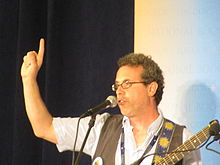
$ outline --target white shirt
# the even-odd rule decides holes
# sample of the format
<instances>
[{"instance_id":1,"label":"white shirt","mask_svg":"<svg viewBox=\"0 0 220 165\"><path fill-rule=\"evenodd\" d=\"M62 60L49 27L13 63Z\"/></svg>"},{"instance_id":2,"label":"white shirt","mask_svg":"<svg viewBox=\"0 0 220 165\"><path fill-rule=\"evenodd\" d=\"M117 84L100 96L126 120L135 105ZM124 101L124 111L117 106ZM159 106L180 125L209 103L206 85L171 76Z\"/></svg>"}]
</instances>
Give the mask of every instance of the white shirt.
<instances>
[{"instance_id":1,"label":"white shirt","mask_svg":"<svg viewBox=\"0 0 220 165\"><path fill-rule=\"evenodd\" d=\"M159 117L150 125L147 131L147 137L145 141L141 146L137 147L135 141L132 130L132 126L131 126L128 118L124 116L122 126L124 127L125 137L125 164L128 165L132 163L141 157L154 136L156 135L162 126L163 121L163 117L161 113L160 113ZM53 124L58 143L57 147L60 152L67 150L73 150L74 141L75 141L77 123L79 118L53 118ZM90 133L83 152L84 152L92 157L94 156L98 142L102 127L107 119L111 114L105 113L101 115L97 115L95 124ZM79 151L83 142L86 133L88 128L88 123L91 117L81 119L79 129L77 141L76 150ZM183 165L200 165L202 164L199 151L194 151L184 157L183 161ZM115 160L115 165L121 165L121 159L120 140L119 140L116 151ZM183 133L183 142L190 138L193 134L184 128ZM148 156L150 157L145 158L140 165L151 165L153 156ZM149 152L148 154L154 153L156 148L156 143Z\"/></svg>"}]
</instances>

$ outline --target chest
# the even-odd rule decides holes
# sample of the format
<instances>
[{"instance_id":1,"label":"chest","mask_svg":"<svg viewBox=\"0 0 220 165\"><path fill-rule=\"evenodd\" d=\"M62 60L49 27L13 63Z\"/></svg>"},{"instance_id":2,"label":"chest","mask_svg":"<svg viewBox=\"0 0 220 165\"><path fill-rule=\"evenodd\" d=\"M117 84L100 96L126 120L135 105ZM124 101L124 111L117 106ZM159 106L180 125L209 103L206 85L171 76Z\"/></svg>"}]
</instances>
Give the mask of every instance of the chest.
<instances>
[{"instance_id":1,"label":"chest","mask_svg":"<svg viewBox=\"0 0 220 165\"><path fill-rule=\"evenodd\" d=\"M125 160L125 164L130 164L133 162L137 160L146 152L150 153L155 150L156 145L150 146L151 141L152 143L152 138L155 136L152 134L147 135L146 131L139 131L133 132L132 130L126 129L125 128L125 132L124 143L119 143L122 144L123 144L124 151L121 150L122 145L118 145L116 155L116 165L118 165L117 161L118 159L120 163L121 161L121 153L125 153L125 157L124 158ZM151 164L153 156L151 156L144 161L146 164L146 161L148 162L147 164ZM123 141L123 138L121 138L121 141Z\"/></svg>"},{"instance_id":2,"label":"chest","mask_svg":"<svg viewBox=\"0 0 220 165\"><path fill-rule=\"evenodd\" d=\"M134 130L132 131L135 143L137 147L138 147L144 144L145 140L146 142L147 132L145 131L136 131Z\"/></svg>"}]
</instances>

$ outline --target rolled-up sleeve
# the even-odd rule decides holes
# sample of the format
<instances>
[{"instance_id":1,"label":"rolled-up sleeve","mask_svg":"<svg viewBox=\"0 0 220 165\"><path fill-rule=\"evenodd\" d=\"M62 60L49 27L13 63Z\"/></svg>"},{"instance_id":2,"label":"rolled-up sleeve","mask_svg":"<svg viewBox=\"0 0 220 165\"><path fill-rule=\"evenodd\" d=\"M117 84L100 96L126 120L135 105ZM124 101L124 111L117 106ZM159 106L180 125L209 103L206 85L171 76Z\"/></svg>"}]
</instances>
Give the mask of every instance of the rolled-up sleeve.
<instances>
[{"instance_id":1,"label":"rolled-up sleeve","mask_svg":"<svg viewBox=\"0 0 220 165\"><path fill-rule=\"evenodd\" d=\"M76 134L77 125L79 118L73 118L67 117L69 118L64 118L56 117L58 118L53 118L53 124L55 132L55 135L57 139L57 147L59 152L65 151L68 150L73 150ZM106 120L110 115L107 113L105 113L101 115L97 115L95 124L93 128L92 128L83 151L89 155L93 156L95 152L97 144L98 144L99 137L102 127L104 124ZM88 129L88 124L91 118L92 117L87 117L80 120L78 135L76 146L76 151L79 151L80 149Z\"/></svg>"}]
</instances>

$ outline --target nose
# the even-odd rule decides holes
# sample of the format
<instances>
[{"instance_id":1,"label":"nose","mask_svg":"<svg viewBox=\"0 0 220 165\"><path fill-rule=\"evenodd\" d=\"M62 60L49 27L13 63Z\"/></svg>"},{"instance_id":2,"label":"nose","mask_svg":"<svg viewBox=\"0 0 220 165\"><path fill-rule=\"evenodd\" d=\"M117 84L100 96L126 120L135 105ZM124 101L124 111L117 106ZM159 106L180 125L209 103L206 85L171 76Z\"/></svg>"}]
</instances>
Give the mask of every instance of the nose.
<instances>
[{"instance_id":1,"label":"nose","mask_svg":"<svg viewBox=\"0 0 220 165\"><path fill-rule=\"evenodd\" d=\"M116 91L116 95L119 96L123 94L124 94L125 91L124 90L121 86L122 85L119 85L117 90Z\"/></svg>"}]
</instances>

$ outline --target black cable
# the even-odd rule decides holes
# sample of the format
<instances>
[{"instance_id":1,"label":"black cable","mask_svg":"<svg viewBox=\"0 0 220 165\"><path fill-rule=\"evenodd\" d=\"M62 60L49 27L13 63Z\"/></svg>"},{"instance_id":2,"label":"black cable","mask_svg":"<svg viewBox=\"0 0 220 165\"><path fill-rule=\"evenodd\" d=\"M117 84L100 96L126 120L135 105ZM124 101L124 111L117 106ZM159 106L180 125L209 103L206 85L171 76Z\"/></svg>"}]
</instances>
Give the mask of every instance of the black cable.
<instances>
[{"instance_id":1,"label":"black cable","mask_svg":"<svg viewBox=\"0 0 220 165\"><path fill-rule=\"evenodd\" d=\"M216 135L211 142L206 145L206 149L210 151L215 152L215 153L220 154L220 152L213 149L212 148L208 148L208 146L212 144L214 142L220 139L220 134L218 135Z\"/></svg>"},{"instance_id":2,"label":"black cable","mask_svg":"<svg viewBox=\"0 0 220 165\"><path fill-rule=\"evenodd\" d=\"M77 139L78 137L79 125L81 118L79 118L77 123L77 127L76 132L74 144L72 156L72 165L76 164L75 163L75 151Z\"/></svg>"}]
</instances>

